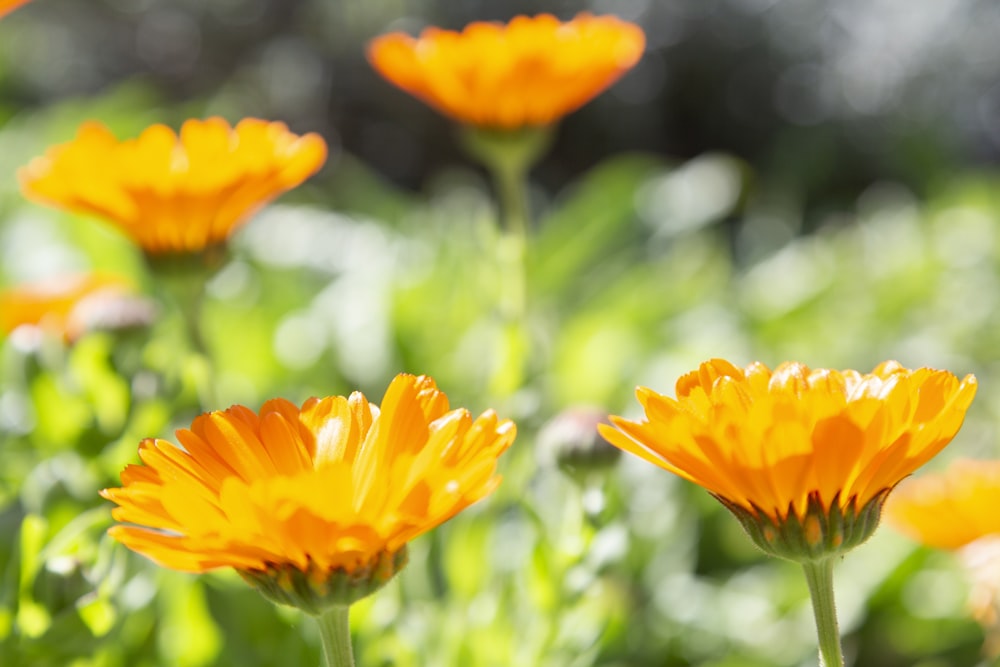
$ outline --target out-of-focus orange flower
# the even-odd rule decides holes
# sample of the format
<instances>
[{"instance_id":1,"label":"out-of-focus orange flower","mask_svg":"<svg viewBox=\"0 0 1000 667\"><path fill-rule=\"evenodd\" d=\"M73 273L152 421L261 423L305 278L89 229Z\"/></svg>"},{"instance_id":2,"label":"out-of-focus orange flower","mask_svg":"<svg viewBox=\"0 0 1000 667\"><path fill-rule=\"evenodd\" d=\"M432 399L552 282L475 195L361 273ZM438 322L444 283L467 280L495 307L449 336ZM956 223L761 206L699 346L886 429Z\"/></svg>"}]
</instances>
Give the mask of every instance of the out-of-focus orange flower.
<instances>
[{"instance_id":1,"label":"out-of-focus orange flower","mask_svg":"<svg viewBox=\"0 0 1000 667\"><path fill-rule=\"evenodd\" d=\"M31 327L59 335L68 341L74 340L94 326L100 326L104 315L108 310L133 300L131 284L123 277L100 273L63 276L0 291L0 331L8 335L22 327Z\"/></svg>"},{"instance_id":2,"label":"out-of-focus orange flower","mask_svg":"<svg viewBox=\"0 0 1000 667\"><path fill-rule=\"evenodd\" d=\"M428 27L417 40L401 32L380 36L369 43L368 60L383 77L447 115L463 123L480 127L508 129L551 124L591 100L639 61L645 46L645 37L640 27L611 16L596 17L584 12L565 24L551 15L517 16L506 25L483 22L470 23L461 33Z\"/></svg>"},{"instance_id":3,"label":"out-of-focus orange flower","mask_svg":"<svg viewBox=\"0 0 1000 667\"><path fill-rule=\"evenodd\" d=\"M957 433L977 389L973 375L960 381L950 372L928 369L907 370L895 362L885 362L866 375L852 370L811 369L799 363L783 363L773 372L758 362L741 369L717 358L678 379L675 400L642 387L636 393L646 415L640 423L612 416L614 427L600 425L601 433L613 444L707 489L735 513L755 541L767 551L771 540L791 539L796 544L770 544L778 554L792 558L804 548L809 558L855 546L875 530L885 497L896 484L939 452ZM780 535L783 525L798 524L785 536ZM748 522L764 526L756 536Z\"/></svg>"},{"instance_id":4,"label":"out-of-focus orange flower","mask_svg":"<svg viewBox=\"0 0 1000 667\"><path fill-rule=\"evenodd\" d=\"M221 118L185 121L178 135L164 125L152 125L136 139L118 141L105 126L95 122L84 123L73 141L54 147L19 171L20 186L26 196L70 211L96 215L118 226L149 254L196 252L225 241L233 230L247 220L259 208L287 190L296 187L321 167L328 154L324 140L316 134L295 135L282 123L246 118L233 127Z\"/></svg>"},{"instance_id":5,"label":"out-of-focus orange flower","mask_svg":"<svg viewBox=\"0 0 1000 667\"><path fill-rule=\"evenodd\" d=\"M491 492L500 481L495 472L497 458L515 438L515 425L489 411L474 419L465 409L449 410L448 400L429 377L400 374L390 383L379 409L360 394L307 400L300 409L282 398L266 402L258 414L242 406L199 416L189 429L176 432L181 448L163 440L146 439L138 450L144 465L129 465L122 473L123 487L104 490L102 495L118 504L113 516L124 524L110 528L111 536L164 566L184 571L198 572L231 566L257 585L276 574L307 574L312 585L340 575L363 579L380 567L394 574L408 541L436 526Z\"/></svg>"},{"instance_id":6,"label":"out-of-focus orange flower","mask_svg":"<svg viewBox=\"0 0 1000 667\"><path fill-rule=\"evenodd\" d=\"M968 460L955 461L945 472L905 480L892 495L885 508L888 522L900 531L927 546L956 551L967 572L970 582L969 609L987 633L983 651L993 659L1000 654L1000 511L1000 461Z\"/></svg>"},{"instance_id":7,"label":"out-of-focus orange flower","mask_svg":"<svg viewBox=\"0 0 1000 667\"><path fill-rule=\"evenodd\" d=\"M885 508L888 521L903 533L926 545L943 549L958 549L984 537L1000 538L1000 461L959 460L953 463L944 473L927 475L903 481Z\"/></svg>"},{"instance_id":8,"label":"out-of-focus orange flower","mask_svg":"<svg viewBox=\"0 0 1000 667\"><path fill-rule=\"evenodd\" d=\"M30 1L28 0L0 0L0 18L13 11L22 5Z\"/></svg>"}]
</instances>

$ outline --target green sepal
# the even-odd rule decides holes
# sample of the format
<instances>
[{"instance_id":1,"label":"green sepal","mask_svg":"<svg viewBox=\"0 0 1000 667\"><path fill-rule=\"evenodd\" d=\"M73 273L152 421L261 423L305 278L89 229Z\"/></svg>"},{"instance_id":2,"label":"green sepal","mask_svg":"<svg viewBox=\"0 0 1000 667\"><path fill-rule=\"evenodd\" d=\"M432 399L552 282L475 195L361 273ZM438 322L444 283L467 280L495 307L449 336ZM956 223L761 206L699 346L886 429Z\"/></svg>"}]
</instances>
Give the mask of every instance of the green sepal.
<instances>
[{"instance_id":1,"label":"green sepal","mask_svg":"<svg viewBox=\"0 0 1000 667\"><path fill-rule=\"evenodd\" d=\"M406 545L394 553L384 552L370 562L349 572L341 568L323 570L310 563L308 570L302 570L290 564L273 565L264 570L238 570L240 576L264 596L273 602L298 608L311 615L318 616L335 606L348 606L380 589L406 565L408 558Z\"/></svg>"},{"instance_id":2,"label":"green sepal","mask_svg":"<svg viewBox=\"0 0 1000 667\"><path fill-rule=\"evenodd\" d=\"M461 128L459 138L460 143L467 153L482 164L493 170L511 170L517 173L526 172L549 148L553 139L553 128L549 126L528 126L512 130L467 126Z\"/></svg>"},{"instance_id":3,"label":"green sepal","mask_svg":"<svg viewBox=\"0 0 1000 667\"><path fill-rule=\"evenodd\" d=\"M178 280L194 278L204 280L211 277L225 262L228 257L228 244L223 241L192 251L176 251L156 252L144 251L144 256L147 264L151 271L159 277Z\"/></svg>"},{"instance_id":4,"label":"green sepal","mask_svg":"<svg viewBox=\"0 0 1000 667\"><path fill-rule=\"evenodd\" d=\"M797 562L816 561L847 553L868 539L878 527L884 503L891 489L884 489L859 509L855 495L842 505L839 492L828 505L822 502L818 492L809 493L806 512L800 518L791 502L784 517L777 518L755 505L752 511L721 496L714 496L735 515L755 545L770 555Z\"/></svg>"}]
</instances>

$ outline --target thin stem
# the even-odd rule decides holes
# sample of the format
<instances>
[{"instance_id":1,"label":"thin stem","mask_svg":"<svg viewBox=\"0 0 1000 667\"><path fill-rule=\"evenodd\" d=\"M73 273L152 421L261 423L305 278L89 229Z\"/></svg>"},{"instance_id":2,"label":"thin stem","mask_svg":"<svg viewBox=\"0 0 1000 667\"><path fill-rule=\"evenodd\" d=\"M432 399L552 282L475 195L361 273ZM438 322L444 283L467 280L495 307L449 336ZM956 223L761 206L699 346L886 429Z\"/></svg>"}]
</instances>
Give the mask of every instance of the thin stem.
<instances>
[{"instance_id":1,"label":"thin stem","mask_svg":"<svg viewBox=\"0 0 1000 667\"><path fill-rule=\"evenodd\" d=\"M809 588L817 627L820 661L821 667L844 667L844 662L834 599L833 580L833 557L815 561L806 561L802 563Z\"/></svg>"},{"instance_id":2,"label":"thin stem","mask_svg":"<svg viewBox=\"0 0 1000 667\"><path fill-rule=\"evenodd\" d=\"M147 256L147 260L168 300L182 321L190 347L191 358L197 365L195 385L201 409L206 410L217 408L214 393L213 370L213 359L202 328L202 314L206 284L224 259L224 247L213 247L200 253L159 256Z\"/></svg>"},{"instance_id":3,"label":"thin stem","mask_svg":"<svg viewBox=\"0 0 1000 667\"><path fill-rule=\"evenodd\" d=\"M211 410L218 409L214 389L214 361L203 333L201 316L204 297L204 290L203 285L198 285L196 289L192 290L185 294L178 301L180 313L190 346L190 361L195 365L190 368L195 373L194 379L198 400L202 410Z\"/></svg>"},{"instance_id":4,"label":"thin stem","mask_svg":"<svg viewBox=\"0 0 1000 667\"><path fill-rule=\"evenodd\" d=\"M461 136L462 144L470 154L487 167L494 179L500 199L504 230L509 234L523 238L527 236L529 214L526 196L527 192L525 180L531 167L548 147L552 136L551 127L528 127L510 131L468 127L464 129Z\"/></svg>"},{"instance_id":5,"label":"thin stem","mask_svg":"<svg viewBox=\"0 0 1000 667\"><path fill-rule=\"evenodd\" d=\"M349 626L349 606L335 605L321 615L315 617L318 623L322 640L323 656L322 667L354 667L354 663Z\"/></svg>"},{"instance_id":6,"label":"thin stem","mask_svg":"<svg viewBox=\"0 0 1000 667\"><path fill-rule=\"evenodd\" d=\"M497 259L501 276L498 307L502 322L503 339L491 385L492 391L501 396L511 395L523 384L527 364L529 341L527 330L527 244L531 226L527 192L527 176L531 167L547 147L551 138L551 128L532 128L508 131L466 127L462 135L463 146L478 160L487 167L493 179L499 200L502 220L497 249Z\"/></svg>"},{"instance_id":7,"label":"thin stem","mask_svg":"<svg viewBox=\"0 0 1000 667\"><path fill-rule=\"evenodd\" d=\"M513 393L523 384L528 348L526 326L527 308L527 280L526 255L528 220L526 189L526 169L517 164L501 163L492 170L500 200L503 225L497 245L497 259L501 276L498 307L502 320L502 356L492 380L492 391L501 396Z\"/></svg>"},{"instance_id":8,"label":"thin stem","mask_svg":"<svg viewBox=\"0 0 1000 667\"><path fill-rule=\"evenodd\" d=\"M526 173L529 165L509 161L495 165L492 170L500 197L505 233L523 238L527 235L528 210L527 201Z\"/></svg>"},{"instance_id":9,"label":"thin stem","mask_svg":"<svg viewBox=\"0 0 1000 667\"><path fill-rule=\"evenodd\" d=\"M502 308L505 318L518 323L524 318L526 309L526 276L525 257L527 240L528 216L525 175L525 171L516 165L504 164L493 170L494 176L501 202L501 209L504 221L499 250L503 279Z\"/></svg>"}]
</instances>

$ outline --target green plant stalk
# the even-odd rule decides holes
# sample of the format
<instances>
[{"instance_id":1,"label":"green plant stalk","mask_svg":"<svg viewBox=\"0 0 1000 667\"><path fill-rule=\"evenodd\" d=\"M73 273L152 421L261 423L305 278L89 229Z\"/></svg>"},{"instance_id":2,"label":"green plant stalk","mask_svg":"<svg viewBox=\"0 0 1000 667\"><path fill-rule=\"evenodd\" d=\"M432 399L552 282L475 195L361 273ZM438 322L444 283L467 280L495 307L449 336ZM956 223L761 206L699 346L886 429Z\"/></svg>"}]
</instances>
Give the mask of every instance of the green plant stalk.
<instances>
[{"instance_id":1,"label":"green plant stalk","mask_svg":"<svg viewBox=\"0 0 1000 667\"><path fill-rule=\"evenodd\" d=\"M498 162L492 171L500 201L503 224L497 247L497 259L501 277L500 281L499 308L502 321L502 358L493 376L491 389L499 395L507 395L517 390L523 383L528 352L526 325L527 313L527 292L526 261L528 217L526 177L526 165L509 162Z\"/></svg>"},{"instance_id":2,"label":"green plant stalk","mask_svg":"<svg viewBox=\"0 0 1000 667\"><path fill-rule=\"evenodd\" d=\"M497 257L501 278L499 301L499 311L503 321L503 335L501 359L493 376L491 390L500 395L507 395L517 390L523 383L528 354L526 253L530 226L527 190L527 173L548 146L551 138L551 128L525 128L510 131L475 128L464 128L462 142L467 151L487 168L493 179L499 200L502 222L497 249Z\"/></svg>"},{"instance_id":3,"label":"green plant stalk","mask_svg":"<svg viewBox=\"0 0 1000 667\"><path fill-rule=\"evenodd\" d=\"M207 356L207 346L200 327L200 316L204 298L205 285L216 269L202 254L192 253L179 255L147 256L147 263L153 272L155 280L165 294L169 306L173 306L182 318L189 342L197 353Z\"/></svg>"},{"instance_id":4,"label":"green plant stalk","mask_svg":"<svg viewBox=\"0 0 1000 667\"><path fill-rule=\"evenodd\" d=\"M349 605L334 605L320 615L315 617L318 623L322 641L323 667L354 667L354 663L349 626Z\"/></svg>"},{"instance_id":5,"label":"green plant stalk","mask_svg":"<svg viewBox=\"0 0 1000 667\"><path fill-rule=\"evenodd\" d=\"M492 170L500 200L503 223L503 228L499 243L499 255L503 277L503 288L501 304L506 318L515 321L521 321L526 316L527 290L525 258L527 241L528 219L526 165L508 162L500 162Z\"/></svg>"},{"instance_id":6,"label":"green plant stalk","mask_svg":"<svg viewBox=\"0 0 1000 667\"><path fill-rule=\"evenodd\" d=\"M833 589L833 557L816 560L805 560L802 564L809 587L818 635L820 663L821 667L844 667Z\"/></svg>"},{"instance_id":7,"label":"green plant stalk","mask_svg":"<svg viewBox=\"0 0 1000 667\"><path fill-rule=\"evenodd\" d=\"M172 306L181 319L190 345L191 359L197 364L200 371L196 381L196 388L201 409L208 410L217 408L214 391L214 368L213 359L202 329L202 313L206 284L225 259L225 247L217 246L198 253L158 256L147 255L147 262L153 273L168 307Z\"/></svg>"}]
</instances>

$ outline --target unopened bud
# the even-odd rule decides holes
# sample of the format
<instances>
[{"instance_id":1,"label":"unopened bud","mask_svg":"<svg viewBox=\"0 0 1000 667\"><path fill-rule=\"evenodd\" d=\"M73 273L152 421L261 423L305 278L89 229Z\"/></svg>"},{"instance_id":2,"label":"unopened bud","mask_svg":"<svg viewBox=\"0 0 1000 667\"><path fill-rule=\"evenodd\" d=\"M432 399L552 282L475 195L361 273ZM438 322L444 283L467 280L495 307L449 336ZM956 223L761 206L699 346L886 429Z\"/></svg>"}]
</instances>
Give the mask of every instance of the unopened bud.
<instances>
[{"instance_id":1,"label":"unopened bud","mask_svg":"<svg viewBox=\"0 0 1000 667\"><path fill-rule=\"evenodd\" d=\"M589 474L613 466L620 456L620 450L611 445L600 436L596 426L601 423L607 423L606 411L593 407L577 406L563 410L545 424L538 435L538 457L541 464L555 464L572 476Z\"/></svg>"}]
</instances>

